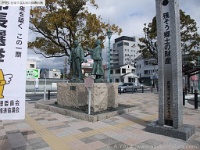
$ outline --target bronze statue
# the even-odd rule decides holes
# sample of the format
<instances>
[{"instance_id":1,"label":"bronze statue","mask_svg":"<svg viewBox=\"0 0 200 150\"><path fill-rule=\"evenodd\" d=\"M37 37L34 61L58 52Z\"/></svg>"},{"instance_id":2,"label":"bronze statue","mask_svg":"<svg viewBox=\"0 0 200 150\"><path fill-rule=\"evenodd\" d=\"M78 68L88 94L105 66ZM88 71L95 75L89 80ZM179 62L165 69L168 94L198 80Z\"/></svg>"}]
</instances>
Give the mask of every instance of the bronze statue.
<instances>
[{"instance_id":1,"label":"bronze statue","mask_svg":"<svg viewBox=\"0 0 200 150\"><path fill-rule=\"evenodd\" d=\"M94 62L92 70L92 75L96 75L96 79L103 80L104 71L103 69L102 62L103 58L102 60L102 55L101 40L99 39L97 39L95 45L96 43L96 47L93 49L88 48L90 54L92 59L94 60Z\"/></svg>"},{"instance_id":2,"label":"bronze statue","mask_svg":"<svg viewBox=\"0 0 200 150\"><path fill-rule=\"evenodd\" d=\"M69 60L69 63L71 63L73 71L72 78L72 80L82 80L82 67L81 65L84 61L84 52L81 46L79 46L78 40L75 40L74 43L75 47L73 48L72 48Z\"/></svg>"}]
</instances>

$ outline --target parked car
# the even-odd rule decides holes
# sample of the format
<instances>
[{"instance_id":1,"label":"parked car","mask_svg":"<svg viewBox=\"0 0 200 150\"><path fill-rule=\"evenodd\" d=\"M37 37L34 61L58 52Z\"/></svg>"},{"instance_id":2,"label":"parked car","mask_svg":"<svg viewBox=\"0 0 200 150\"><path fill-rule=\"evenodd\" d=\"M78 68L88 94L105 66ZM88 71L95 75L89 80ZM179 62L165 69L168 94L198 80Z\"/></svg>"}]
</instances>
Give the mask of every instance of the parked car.
<instances>
[{"instance_id":1,"label":"parked car","mask_svg":"<svg viewBox=\"0 0 200 150\"><path fill-rule=\"evenodd\" d=\"M120 84L119 84L118 88L118 92L125 92L123 93L128 92L133 92L131 91L136 92L137 90L137 86L133 83L122 83Z\"/></svg>"}]
</instances>

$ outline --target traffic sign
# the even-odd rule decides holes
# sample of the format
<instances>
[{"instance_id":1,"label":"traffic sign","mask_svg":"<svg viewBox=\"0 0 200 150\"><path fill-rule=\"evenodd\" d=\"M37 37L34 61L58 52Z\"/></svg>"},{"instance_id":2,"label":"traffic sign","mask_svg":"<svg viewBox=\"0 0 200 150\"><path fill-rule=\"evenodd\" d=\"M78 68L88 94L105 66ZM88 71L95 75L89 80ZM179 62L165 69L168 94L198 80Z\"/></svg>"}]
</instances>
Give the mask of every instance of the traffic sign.
<instances>
[{"instance_id":1,"label":"traffic sign","mask_svg":"<svg viewBox=\"0 0 200 150\"><path fill-rule=\"evenodd\" d=\"M36 78L34 79L39 78L39 69L28 69L26 73L26 78Z\"/></svg>"}]
</instances>

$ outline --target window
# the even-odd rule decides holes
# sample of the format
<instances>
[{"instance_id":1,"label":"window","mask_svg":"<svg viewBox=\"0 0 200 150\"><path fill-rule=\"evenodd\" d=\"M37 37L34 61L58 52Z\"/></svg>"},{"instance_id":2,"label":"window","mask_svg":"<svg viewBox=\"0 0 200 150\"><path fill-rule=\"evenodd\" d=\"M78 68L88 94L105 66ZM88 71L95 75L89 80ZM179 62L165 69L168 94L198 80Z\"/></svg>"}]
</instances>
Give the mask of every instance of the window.
<instances>
[{"instance_id":1,"label":"window","mask_svg":"<svg viewBox=\"0 0 200 150\"><path fill-rule=\"evenodd\" d=\"M122 73L126 73L126 69L122 68Z\"/></svg>"},{"instance_id":2,"label":"window","mask_svg":"<svg viewBox=\"0 0 200 150\"><path fill-rule=\"evenodd\" d=\"M113 70L110 70L110 74L113 74Z\"/></svg>"},{"instance_id":3,"label":"window","mask_svg":"<svg viewBox=\"0 0 200 150\"><path fill-rule=\"evenodd\" d=\"M148 70L144 70L144 74L147 75L149 74L149 71Z\"/></svg>"},{"instance_id":4,"label":"window","mask_svg":"<svg viewBox=\"0 0 200 150\"><path fill-rule=\"evenodd\" d=\"M120 74L120 69L116 69L115 72L116 74Z\"/></svg>"},{"instance_id":5,"label":"window","mask_svg":"<svg viewBox=\"0 0 200 150\"><path fill-rule=\"evenodd\" d=\"M127 42L122 43L126 46L129 46L129 43Z\"/></svg>"},{"instance_id":6,"label":"window","mask_svg":"<svg viewBox=\"0 0 200 150\"><path fill-rule=\"evenodd\" d=\"M144 64L147 65L148 65L148 61L145 61Z\"/></svg>"},{"instance_id":7,"label":"window","mask_svg":"<svg viewBox=\"0 0 200 150\"><path fill-rule=\"evenodd\" d=\"M118 83L119 81L119 79L115 79L115 82Z\"/></svg>"},{"instance_id":8,"label":"window","mask_svg":"<svg viewBox=\"0 0 200 150\"><path fill-rule=\"evenodd\" d=\"M117 47L123 46L123 42L119 42L121 43L117 44Z\"/></svg>"},{"instance_id":9,"label":"window","mask_svg":"<svg viewBox=\"0 0 200 150\"><path fill-rule=\"evenodd\" d=\"M30 64L30 68L35 68L35 65L34 64Z\"/></svg>"}]
</instances>

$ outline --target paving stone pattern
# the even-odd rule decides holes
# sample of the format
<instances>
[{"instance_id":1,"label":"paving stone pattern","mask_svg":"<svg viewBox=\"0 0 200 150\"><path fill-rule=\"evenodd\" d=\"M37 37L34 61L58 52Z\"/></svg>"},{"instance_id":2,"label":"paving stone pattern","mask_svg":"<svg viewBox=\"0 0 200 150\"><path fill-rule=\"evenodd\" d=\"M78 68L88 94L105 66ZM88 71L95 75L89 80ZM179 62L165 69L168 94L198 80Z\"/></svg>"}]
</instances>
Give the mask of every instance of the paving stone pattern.
<instances>
[{"instance_id":1,"label":"paving stone pattern","mask_svg":"<svg viewBox=\"0 0 200 150\"><path fill-rule=\"evenodd\" d=\"M90 122L82 120L41 109L37 109L34 107L34 103L26 103L26 116L25 120L13 121L0 121L0 150L155 150L200 150L200 110L194 110L192 106L187 103L183 110L184 123L196 126L196 133L187 141L182 140L151 133L145 131L146 123L157 120L158 114L158 95L155 93L139 93L129 94L128 93L119 95L119 103L124 104L131 104L138 108L128 113L113 117L102 121L94 122Z\"/></svg>"}]
</instances>

